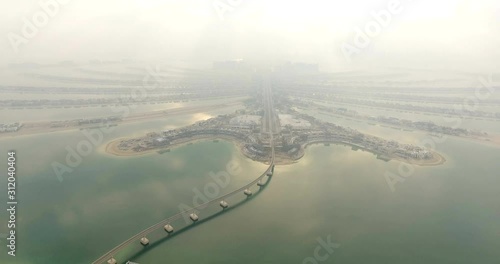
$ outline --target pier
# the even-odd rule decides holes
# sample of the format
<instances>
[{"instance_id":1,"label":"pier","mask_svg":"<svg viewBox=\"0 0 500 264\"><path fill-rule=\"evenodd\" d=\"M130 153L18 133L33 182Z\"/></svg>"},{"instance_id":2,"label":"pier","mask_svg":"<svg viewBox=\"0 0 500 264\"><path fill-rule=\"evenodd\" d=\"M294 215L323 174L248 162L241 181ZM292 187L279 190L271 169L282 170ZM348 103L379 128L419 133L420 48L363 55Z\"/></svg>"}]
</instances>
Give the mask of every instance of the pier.
<instances>
[{"instance_id":1,"label":"pier","mask_svg":"<svg viewBox=\"0 0 500 264\"><path fill-rule=\"evenodd\" d=\"M145 246L149 244L147 237L151 233L160 229L164 229L168 234L174 231L173 227L169 224L174 221L182 218L188 214L193 223L199 220L199 212L201 212L213 204L219 204L223 210L229 206L227 202L228 198L238 195L245 194L248 198L252 193L249 188L257 185L260 187L264 185L264 179L267 178L266 184L273 174L274 168L275 153L274 134L278 129L275 122L277 118L274 112L271 92L269 83L263 82L265 98L265 104L266 114L263 122L265 125L265 129L269 136L269 140L271 147L271 154L268 168L255 179L251 182L231 192L200 205L189 210L185 210L159 222L141 231L115 247L94 261L93 264L112 263L118 263L114 256L125 248L133 243L139 243Z\"/></svg>"}]
</instances>

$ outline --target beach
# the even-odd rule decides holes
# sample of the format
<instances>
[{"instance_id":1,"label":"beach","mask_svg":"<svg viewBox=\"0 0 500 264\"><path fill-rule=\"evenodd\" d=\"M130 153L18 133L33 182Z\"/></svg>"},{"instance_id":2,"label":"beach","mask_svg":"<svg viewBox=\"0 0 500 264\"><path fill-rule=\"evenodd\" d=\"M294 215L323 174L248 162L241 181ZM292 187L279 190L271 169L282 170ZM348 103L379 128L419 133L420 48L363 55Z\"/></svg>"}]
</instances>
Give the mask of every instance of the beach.
<instances>
[{"instance_id":1,"label":"beach","mask_svg":"<svg viewBox=\"0 0 500 264\"><path fill-rule=\"evenodd\" d=\"M110 155L121 157L126 157L141 156L151 154L160 154L159 151L166 150L172 150L179 147L190 144L194 144L201 141L220 140L226 140L236 145L237 147L246 157L259 162L267 163L267 160L256 159L248 155L244 150L244 142L231 137L225 136L200 135L177 140L166 146L139 151L129 150L123 150L118 147L121 142L125 140L129 140L131 138L120 138L107 143L104 149L104 152ZM307 146L317 144L330 143L336 145L347 145L357 147L353 145L342 142L313 142L303 145L296 155L292 157L279 152L276 153L275 162L276 165L288 165L296 163L304 156ZM386 156L390 160L395 160L418 166L437 166L445 163L446 159L438 153L433 151L433 158L420 160L414 159L405 159L395 155ZM359 148L365 151L370 152L376 155L381 155L381 153L377 153L371 150L363 148Z\"/></svg>"}]
</instances>

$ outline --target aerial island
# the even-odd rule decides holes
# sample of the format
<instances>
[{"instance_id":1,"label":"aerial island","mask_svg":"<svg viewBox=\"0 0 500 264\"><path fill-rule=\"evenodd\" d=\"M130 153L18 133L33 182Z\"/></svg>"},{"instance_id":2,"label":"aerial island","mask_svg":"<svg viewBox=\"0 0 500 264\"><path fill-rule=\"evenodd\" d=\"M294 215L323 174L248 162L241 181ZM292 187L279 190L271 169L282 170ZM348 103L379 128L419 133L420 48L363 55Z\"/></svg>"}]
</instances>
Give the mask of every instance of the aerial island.
<instances>
[{"instance_id":1,"label":"aerial island","mask_svg":"<svg viewBox=\"0 0 500 264\"><path fill-rule=\"evenodd\" d=\"M438 153L419 146L401 143L362 133L354 129L319 120L312 116L296 111L293 105L288 100L282 99L277 102L277 111L273 113L274 122L277 127L273 129L275 150L275 165L291 164L303 157L305 149L312 144L338 144L349 145L355 150L364 150L372 153L382 160L397 160L416 165L425 166L439 165L445 162L445 158ZM265 163L269 162L271 147L269 135L266 131L265 112L261 103L264 99L258 97L246 101L245 108L230 114L222 115L177 129L151 132L141 137L115 139L106 145L106 153L118 156L132 156L153 153L162 154L168 152L173 148L201 140L227 140L235 143L244 155L253 160Z\"/></svg>"}]
</instances>

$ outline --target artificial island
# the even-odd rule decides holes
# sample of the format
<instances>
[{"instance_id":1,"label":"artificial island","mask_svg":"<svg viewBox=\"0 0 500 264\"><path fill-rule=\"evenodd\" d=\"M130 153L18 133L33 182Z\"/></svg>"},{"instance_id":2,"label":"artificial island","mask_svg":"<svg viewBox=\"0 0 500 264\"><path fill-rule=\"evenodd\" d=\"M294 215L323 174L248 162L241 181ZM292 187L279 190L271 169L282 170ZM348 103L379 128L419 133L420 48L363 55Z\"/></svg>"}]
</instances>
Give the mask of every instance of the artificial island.
<instances>
[{"instance_id":1,"label":"artificial island","mask_svg":"<svg viewBox=\"0 0 500 264\"><path fill-rule=\"evenodd\" d=\"M302 106L301 102L292 99L279 93L273 93L272 88L258 90L253 97L245 101L243 109L238 110L231 114L221 115L177 129L151 132L141 137L127 138L122 138L109 142L106 147L106 152L113 155L122 156L131 156L155 153L162 154L168 152L173 148L201 140L227 140L235 143L245 156L256 161L267 163L271 154L270 132L274 136L275 155L274 165L282 165L297 162L302 157L307 146L313 144L342 144L352 146L353 150L364 150L372 153L382 160L397 160L416 165L427 166L438 165L445 162L445 158L438 153L420 146L402 143L396 141L362 133L354 129L319 120L312 116L296 110ZM267 100L273 103L272 111L265 111ZM263 86L272 87L270 83L263 84ZM268 127L270 123L275 127Z\"/></svg>"}]
</instances>

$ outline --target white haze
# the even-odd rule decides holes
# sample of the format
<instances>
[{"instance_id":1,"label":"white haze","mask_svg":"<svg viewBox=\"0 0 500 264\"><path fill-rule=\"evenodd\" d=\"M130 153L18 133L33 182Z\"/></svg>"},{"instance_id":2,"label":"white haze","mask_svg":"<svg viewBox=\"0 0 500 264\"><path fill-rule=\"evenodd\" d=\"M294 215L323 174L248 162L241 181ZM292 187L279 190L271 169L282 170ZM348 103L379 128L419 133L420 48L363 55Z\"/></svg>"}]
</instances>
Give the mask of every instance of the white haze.
<instances>
[{"instance_id":1,"label":"white haze","mask_svg":"<svg viewBox=\"0 0 500 264\"><path fill-rule=\"evenodd\" d=\"M366 23L373 20L370 12L386 9L390 0L323 0L296 1L276 0L244 0L221 20L213 5L215 0L73 0L61 7L59 11L37 35L20 46L18 52L14 52L8 37L9 33L20 34L24 18L30 19L40 8L39 0L2 1L0 16L0 56L2 64L31 62L40 63L49 63L67 60L86 62L90 60L118 60L207 62L239 58L253 62L270 64L285 61L300 61L319 64L321 69L338 71L365 68L401 67L427 69L447 69L473 71L497 71L500 54L500 0L465 0L461 1L445 0L401 0L402 12L393 16L390 24L350 61L346 60L341 50L343 43L353 43L355 27L363 28Z\"/></svg>"}]
</instances>

